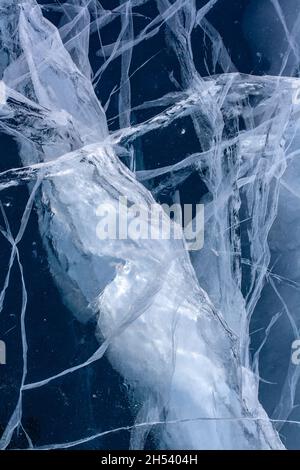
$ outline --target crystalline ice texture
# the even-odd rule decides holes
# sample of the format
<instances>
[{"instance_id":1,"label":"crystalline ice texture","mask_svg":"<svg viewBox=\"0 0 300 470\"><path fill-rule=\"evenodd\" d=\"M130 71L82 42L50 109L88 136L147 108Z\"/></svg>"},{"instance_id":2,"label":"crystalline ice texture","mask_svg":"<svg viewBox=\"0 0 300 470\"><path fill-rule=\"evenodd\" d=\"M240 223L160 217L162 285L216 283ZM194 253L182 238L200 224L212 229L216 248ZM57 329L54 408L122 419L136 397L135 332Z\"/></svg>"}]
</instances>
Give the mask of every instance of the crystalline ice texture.
<instances>
[{"instance_id":1,"label":"crystalline ice texture","mask_svg":"<svg viewBox=\"0 0 300 470\"><path fill-rule=\"evenodd\" d=\"M134 425L124 429L131 430L131 448L142 448L150 431L156 435L159 447L175 449L284 449L274 426L286 420L293 408L299 371L291 366L274 418L269 417L259 402L259 356L262 346L250 358L250 322L260 299L269 297L269 305L279 303L294 338L299 334L296 315L298 267L298 229L291 229L297 221L298 128L300 83L298 78L245 75L238 73L218 32L207 20L207 15L218 2L210 0L200 9L194 1L153 1L156 13L139 31L132 26L139 7L152 3L145 0L128 0L111 10L106 10L97 2L74 0L61 10L66 13L59 29L44 17L41 8L35 0L2 1L0 27L2 80L0 84L0 124L3 131L14 136L18 143L22 166L0 174L0 190L27 183L31 193L17 235L13 237L7 220L1 232L11 244L11 257L0 302L2 308L13 262L17 261L22 277L23 300L20 315L23 357L23 370L18 401L0 441L1 448L9 447L13 434L22 422L23 396L62 377L72 374L107 355L112 365L131 387L138 407ZM64 303L83 321L96 314L99 348L85 362L30 383L28 379L26 320L27 294L19 248L33 204L37 207L39 224L51 272L60 290ZM160 190L172 181L173 187L190 174L199 174L211 197L205 205L205 244L202 250L189 255L184 240L98 240L97 231L99 205L116 206L121 196L144 207L147 213L155 202L155 184L146 185L163 175ZM170 83L182 85L135 107L152 113L149 119L132 121L134 89L131 85L131 63L134 50L165 30L166 46L178 59L179 78L170 73ZM198 145L197 151L185 155L176 163L154 169L136 170L135 142L147 135L149 139L185 119L190 120ZM118 92L119 129L109 131L106 113L109 101L101 106L93 87L101 86L102 77L109 65L118 58L122 60L119 87L111 89L111 96ZM90 34L99 34L117 17L120 21L120 33L111 44L103 45L97 54L105 60L93 75L88 59ZM214 73L203 77L197 69L192 38L193 31L202 31L209 44ZM79 437L77 441L44 443L43 448L68 448L85 443L115 430ZM277 287L278 277L271 275L270 259L278 254L284 278L291 278L290 284ZM275 304L266 333L266 340L279 316ZM119 157L122 152L132 159L128 169ZM294 42L293 32L288 35L290 49ZM278 14L283 22L282 12L274 0ZM34 446L27 434L29 448ZM271 288L265 291L266 280Z\"/></svg>"}]
</instances>

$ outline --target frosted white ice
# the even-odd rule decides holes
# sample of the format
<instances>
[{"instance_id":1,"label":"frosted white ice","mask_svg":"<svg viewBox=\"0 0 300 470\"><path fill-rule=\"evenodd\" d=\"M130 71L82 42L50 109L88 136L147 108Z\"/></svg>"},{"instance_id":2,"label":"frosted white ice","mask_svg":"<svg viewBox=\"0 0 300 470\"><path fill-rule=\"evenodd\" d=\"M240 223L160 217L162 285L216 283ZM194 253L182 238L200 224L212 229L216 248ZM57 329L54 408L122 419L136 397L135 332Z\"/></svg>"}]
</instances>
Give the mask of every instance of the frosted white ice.
<instances>
[{"instance_id":1,"label":"frosted white ice","mask_svg":"<svg viewBox=\"0 0 300 470\"><path fill-rule=\"evenodd\" d=\"M288 199L299 200L299 192L293 173L297 170L300 81L296 78L246 76L238 73L218 33L205 17L218 0L211 0L199 10L193 0L157 0L158 15L139 33L135 34L132 22L135 8L148 0L125 1L113 11L104 10L98 2L74 0L68 4L59 30L44 18L40 7L35 0L12 1L1 1L0 35L3 46L3 80L0 84L0 127L18 140L23 167L0 174L0 190L27 182L31 193L17 236L14 240L8 225L2 231L12 245L11 259L0 301L1 308L15 257L22 273L18 244L22 237L34 201L38 210L39 224L51 270L65 302L81 320L96 314L99 349L84 363L33 383L27 381L26 290L23 274L23 301L20 321L23 345L23 374L18 402L0 441L1 448L9 447L14 431L22 424L22 398L24 394L97 361L106 354L113 366L130 385L139 408L134 426L129 426L132 448L142 448L149 431L156 433L159 447L175 449L279 449L284 448L271 420L259 402L259 351L252 362L249 351L249 323L269 274L270 252L268 238L279 209L286 218L297 216L284 211ZM205 247L190 258L183 239L175 241L123 240L100 241L96 235L98 205L107 203L117 206L119 195L150 210L155 198L142 183L159 175L172 176L173 183L196 171L207 185L211 198L205 209ZM183 90L171 93L139 107L158 111L149 121L132 124L131 86L129 76L133 48L159 32L163 26L167 31L167 42L178 58ZM165 128L189 115L199 143L199 151L166 168L135 172L134 142L140 137ZM93 84L98 86L107 67L121 55L119 96L119 131L109 132L105 112L94 91ZM115 43L98 51L106 60L93 76L88 59L89 36L111 22L120 15L120 33ZM199 75L194 62L191 36L194 29L201 29L211 42L214 70L222 68L223 73L204 78ZM277 421L287 419L293 406L298 373L290 369L284 399L279 405ZM77 442L47 443L42 448L68 448L102 436L104 432L94 436L78 436ZM246 219L247 225L248 258L242 257L240 228ZM284 243L284 224L272 239L272 246ZM289 307L282 300L287 316L297 336L298 328ZM246 293L242 290L243 268L246 264L250 278ZM129 169L117 156L123 152L132 156ZM286 249L288 259L296 258L297 246ZM227 133L228 121L234 131ZM29 448L33 444L27 435Z\"/></svg>"}]
</instances>

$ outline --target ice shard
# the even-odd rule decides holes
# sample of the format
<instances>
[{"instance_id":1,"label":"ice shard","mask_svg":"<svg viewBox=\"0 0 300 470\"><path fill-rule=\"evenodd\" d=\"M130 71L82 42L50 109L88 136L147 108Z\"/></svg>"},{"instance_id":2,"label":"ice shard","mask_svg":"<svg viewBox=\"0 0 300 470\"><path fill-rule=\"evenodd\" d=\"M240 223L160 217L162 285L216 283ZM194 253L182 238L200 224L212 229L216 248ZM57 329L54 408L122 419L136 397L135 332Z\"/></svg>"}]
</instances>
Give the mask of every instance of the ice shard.
<instances>
[{"instance_id":1,"label":"ice shard","mask_svg":"<svg viewBox=\"0 0 300 470\"><path fill-rule=\"evenodd\" d=\"M73 0L61 4L31 0L2 0L0 7L0 130L17 142L19 163L7 166L0 174L1 196L12 195L21 187L30 193L18 224L9 217L9 207L1 203L1 234L10 251L0 296L0 310L3 317L15 267L19 269L21 303L15 324L19 332L21 366L15 402L9 404L2 420L1 449L20 447L51 449L81 448L88 443L104 448L102 440L107 434L130 433L127 445L133 449L144 448L147 442L160 449L285 449L279 430L286 423L296 439L299 421L290 417L295 408L299 370L293 363L278 369L280 391L272 409L268 408L263 375L272 376L272 347L276 341L276 326L281 321L286 335L282 350L288 355L291 341L298 338L298 246L297 189L300 97L299 77L282 75L283 70L259 76L240 72L210 16L218 6L218 1L131 0L116 2ZM45 369L39 377L31 373L31 350L34 342L28 323L30 294L26 287L26 268L22 242L34 211L43 253L61 299L78 323L94 326L95 348L84 358L63 368ZM93 365L97 368L105 358L126 385L131 422L108 428L105 418L92 428L91 424L71 435L43 437L43 429L35 440L24 417L29 400L41 389L59 389L64 381L74 380ZM121 218L120 199L141 208L147 233L156 233L170 224L177 237L99 237L98 224L103 208ZM187 202L191 198L205 207L204 248L189 252L183 228L165 213L162 202ZM296 57L298 19L290 31L278 2L271 2L286 34L288 51ZM256 323L264 334L261 344L251 341ZM88 391L76 400L76 409L91 398ZM154 207L159 217L153 220L150 215ZM273 265L280 268L280 274L273 273ZM116 412L112 402L109 414Z\"/></svg>"}]
</instances>

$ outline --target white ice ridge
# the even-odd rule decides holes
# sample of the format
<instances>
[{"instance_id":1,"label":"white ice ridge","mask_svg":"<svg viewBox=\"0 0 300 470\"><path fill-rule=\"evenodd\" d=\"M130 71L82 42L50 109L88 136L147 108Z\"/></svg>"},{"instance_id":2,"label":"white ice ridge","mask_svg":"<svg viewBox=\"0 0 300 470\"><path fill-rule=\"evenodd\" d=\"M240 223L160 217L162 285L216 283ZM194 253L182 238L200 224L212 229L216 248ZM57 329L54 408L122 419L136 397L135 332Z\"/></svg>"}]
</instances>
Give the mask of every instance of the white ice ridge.
<instances>
[{"instance_id":1,"label":"white ice ridge","mask_svg":"<svg viewBox=\"0 0 300 470\"><path fill-rule=\"evenodd\" d=\"M299 199L299 190L291 173L298 171L299 145L300 80L296 78L242 75L237 72L219 34L207 20L206 15L219 1L211 0L198 10L193 0L155 0L158 15L137 33L132 23L140 8L151 0L127 0L114 10L105 10L97 0L73 0L59 7L65 15L59 30L44 17L36 0L2 1L0 7L0 38L2 45L0 96L0 127L19 142L21 166L0 174L0 191L26 181L31 193L17 236L13 238L3 209L6 228L0 231L12 245L11 257L0 301L2 309L13 263L17 259L22 277L23 302L20 317L23 357L23 373L18 401L0 440L0 449L6 449L22 422L23 395L100 360L105 353L113 366L132 388L139 407L134 425L119 429L131 430L131 448L142 448L149 433L155 433L161 449L284 449L273 423L259 402L259 352L251 361L249 325L267 279L284 305L284 312L296 338L298 331L297 320L275 285L280 277L272 277L268 239L284 196ZM35 203L50 268L64 301L77 317L84 321L93 314L97 316L98 350L83 363L32 383L27 358L26 310L27 294L18 245L25 230L33 203ZM171 184L175 186L192 173L199 174L211 195L205 211L205 247L191 258L183 240L99 240L96 231L98 220L96 211L99 204L116 205L121 195L149 210L157 193ZM178 59L181 83L178 90L133 107L130 66L134 49L162 31L166 29L166 42ZM165 167L136 171L135 142L146 134L149 138L158 130L166 129L189 117L199 145L198 150ZM120 34L113 44L101 45L98 53L103 59L102 65L92 73L88 58L90 33L101 36L101 30L117 17L121 20ZM191 37L194 30L202 31L210 43L214 75L201 77L195 65ZM293 408L299 371L290 368L277 413L277 423L285 422ZM99 102L94 88L101 87L105 71L121 55L120 87L112 89L106 107ZM114 93L118 93L118 130L109 131L106 112ZM78 436L77 442L45 443L42 448L68 448L94 439L88 436ZM243 254L240 227L247 220L247 255ZM151 117L132 123L132 113L151 109ZM242 288L245 264L250 279L245 293ZM119 154L130 158L129 168L120 161ZM163 175L166 179L155 187L155 178ZM141 183L152 181L151 192ZM179 79L170 74L170 82L176 85ZM295 267L294 288L299 289ZM35 447L26 433L29 448ZM287 221L295 215L285 212ZM273 318L268 333L278 318Z\"/></svg>"}]
</instances>

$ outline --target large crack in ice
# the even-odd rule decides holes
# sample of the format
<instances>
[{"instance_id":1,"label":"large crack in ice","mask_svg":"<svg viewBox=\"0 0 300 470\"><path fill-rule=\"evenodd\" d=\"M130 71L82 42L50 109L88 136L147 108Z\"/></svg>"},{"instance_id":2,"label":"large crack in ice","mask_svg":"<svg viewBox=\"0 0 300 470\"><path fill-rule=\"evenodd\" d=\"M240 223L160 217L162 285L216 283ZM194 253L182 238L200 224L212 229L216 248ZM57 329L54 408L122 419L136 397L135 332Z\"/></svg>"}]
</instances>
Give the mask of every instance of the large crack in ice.
<instances>
[{"instance_id":1,"label":"large crack in ice","mask_svg":"<svg viewBox=\"0 0 300 470\"><path fill-rule=\"evenodd\" d=\"M269 237L281 204L282 186L293 191L284 175L288 166L298 165L299 78L245 75L238 73L220 35L206 17L219 1L202 2L179 0L127 0L112 10L104 9L98 1L75 0L43 8L62 13L61 27L57 28L43 16L41 7L34 0L4 1L1 5L0 35L3 58L0 111L0 127L18 142L22 166L0 173L0 192L27 183L30 194L17 236L13 238L3 206L2 215L6 227L0 231L12 246L9 264L0 298L0 311L4 304L12 267L17 259L22 282L22 303L20 317L23 359L23 370L17 402L0 441L1 449L9 447L16 429L23 428L29 448L53 449L74 447L112 433L131 430L131 447L142 448L149 432L157 433L160 448L284 448L273 425L287 423L298 425L299 420L288 419L294 405L300 369L290 366L276 416L270 419L259 402L260 373L259 358L275 324L283 316L276 311L266 327L264 339L251 358L250 351L250 323L267 281L279 300L296 339L299 329L295 316L275 285L284 281L298 290L298 280L272 273ZM136 402L140 404L135 424L80 437L76 441L36 446L22 424L23 394L48 385L101 359L105 355L133 389ZM101 346L83 362L31 383L28 378L26 320L27 293L19 248L34 202L50 269L65 302L75 315L84 319L97 316L96 333ZM152 205L156 205L166 224L169 220L155 199L170 187L174 193L191 174L197 174L206 186L209 196L205 206L205 246L189 256L183 235L177 240L98 240L96 208L103 204L116 208L120 196L140 205L149 213ZM160 54L152 54L131 72L135 50L163 31L167 49L179 65L169 75L170 91L138 104L131 80ZM141 166L138 159L140 141L189 122L195 145L175 163ZM202 32L212 57L205 58L206 78L196 69L194 31ZM119 84L111 84L105 107L101 105L94 90L105 86L105 73L120 58ZM295 39L297 24L290 34L278 1L271 0L287 36L289 49L282 64L292 51L296 55ZM98 38L101 65L92 73L88 55L90 35ZM102 29L120 19L120 31L111 43L102 43ZM138 9L152 4L155 14L150 18ZM116 94L117 114L107 115ZM138 17L142 26L134 23ZM109 128L117 120L117 127Z\"/></svg>"}]
</instances>

